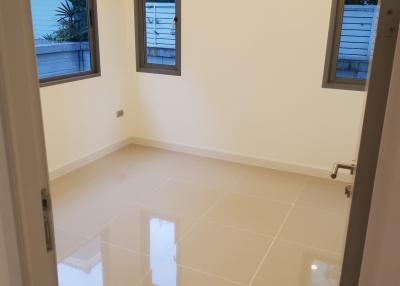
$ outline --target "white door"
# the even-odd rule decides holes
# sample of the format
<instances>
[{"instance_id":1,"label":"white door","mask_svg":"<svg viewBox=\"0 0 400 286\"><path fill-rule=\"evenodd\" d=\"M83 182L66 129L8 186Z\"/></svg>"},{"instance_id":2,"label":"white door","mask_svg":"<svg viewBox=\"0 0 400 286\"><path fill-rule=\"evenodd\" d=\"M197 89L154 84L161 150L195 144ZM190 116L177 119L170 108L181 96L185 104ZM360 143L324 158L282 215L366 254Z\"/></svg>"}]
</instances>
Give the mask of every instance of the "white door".
<instances>
[{"instance_id":1,"label":"white door","mask_svg":"<svg viewBox=\"0 0 400 286\"><path fill-rule=\"evenodd\" d=\"M0 85L1 147L1 174L2 178L1 191L1 218L0 227L8 232L0 239L0 253L6 251L6 260L1 258L3 264L7 265L7 270L0 265L5 274L1 273L1 286L19 286L18 271L23 278L24 286L57 286L56 263L52 225L51 211L43 212L42 193L45 195L48 188L48 179L38 82L37 78L29 0L0 0ZM14 228L14 239L9 231ZM44 222L44 214L47 221L46 228ZM2 206L8 201L7 208Z\"/></svg>"}]
</instances>

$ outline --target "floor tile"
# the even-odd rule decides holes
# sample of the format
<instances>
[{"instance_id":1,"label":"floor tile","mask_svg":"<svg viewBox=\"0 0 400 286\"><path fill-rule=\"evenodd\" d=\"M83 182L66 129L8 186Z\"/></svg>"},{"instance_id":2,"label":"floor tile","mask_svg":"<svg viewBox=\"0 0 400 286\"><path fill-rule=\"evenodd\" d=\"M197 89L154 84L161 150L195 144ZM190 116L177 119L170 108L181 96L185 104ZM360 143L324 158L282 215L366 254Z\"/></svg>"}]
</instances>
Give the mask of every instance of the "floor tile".
<instances>
[{"instance_id":1,"label":"floor tile","mask_svg":"<svg viewBox=\"0 0 400 286\"><path fill-rule=\"evenodd\" d=\"M296 242L312 247L336 253L342 253L344 250L344 246L346 231L347 216L345 215L313 208L299 207L294 208L290 214L278 238L285 240Z\"/></svg>"},{"instance_id":2,"label":"floor tile","mask_svg":"<svg viewBox=\"0 0 400 286\"><path fill-rule=\"evenodd\" d=\"M102 194L95 194L91 196L79 195L61 200L53 201L53 213L55 226L74 235L89 237L93 236L123 211L126 205L120 198Z\"/></svg>"},{"instance_id":3,"label":"floor tile","mask_svg":"<svg viewBox=\"0 0 400 286\"><path fill-rule=\"evenodd\" d=\"M161 286L235 286L242 285L235 283L231 282L202 273L181 267L180 267L175 264L168 268L169 271L165 271L166 267L164 267L158 271L153 269L151 274L149 274L140 286L152 286L156 285Z\"/></svg>"},{"instance_id":4,"label":"floor tile","mask_svg":"<svg viewBox=\"0 0 400 286\"><path fill-rule=\"evenodd\" d=\"M130 252L102 243L97 239L93 239L58 264L59 286L106 286L106 285L121 286L131 285L135 286L140 284L149 272L150 268L149 260L147 256L140 255Z\"/></svg>"},{"instance_id":5,"label":"floor tile","mask_svg":"<svg viewBox=\"0 0 400 286\"><path fill-rule=\"evenodd\" d=\"M268 285L279 286L339 286L341 267L341 257L339 256L284 242L278 241L273 245L269 254L260 269L251 286L264 286Z\"/></svg>"},{"instance_id":6,"label":"floor tile","mask_svg":"<svg viewBox=\"0 0 400 286\"><path fill-rule=\"evenodd\" d=\"M249 283L251 278L262 259L272 240L266 237L236 230L215 224L203 223L198 223L183 239L177 246L177 261L179 265L187 266L208 273L233 281L244 284Z\"/></svg>"},{"instance_id":7,"label":"floor tile","mask_svg":"<svg viewBox=\"0 0 400 286\"><path fill-rule=\"evenodd\" d=\"M261 198L252 197L231 193L225 196L221 201L208 212L204 219L210 221L231 226L250 231L266 235L275 236L278 230L282 225L291 205Z\"/></svg>"},{"instance_id":8,"label":"floor tile","mask_svg":"<svg viewBox=\"0 0 400 286\"><path fill-rule=\"evenodd\" d=\"M218 160L198 157L193 159L191 163L187 164L185 168L182 171L178 178L184 180L191 182L199 186L207 188L212 188L223 192L232 190L237 184L238 179L244 174L246 167L242 165Z\"/></svg>"},{"instance_id":9,"label":"floor tile","mask_svg":"<svg viewBox=\"0 0 400 286\"><path fill-rule=\"evenodd\" d=\"M143 206L165 212L179 213L185 216L196 218L200 217L203 214L221 198L222 194L212 189L198 186L192 183L179 180L172 180L144 199L141 203Z\"/></svg>"},{"instance_id":10,"label":"floor tile","mask_svg":"<svg viewBox=\"0 0 400 286\"><path fill-rule=\"evenodd\" d=\"M115 191L114 196L120 196L124 201L133 205L141 201L152 192L170 180L169 178L162 176L155 175L151 173L147 172L139 172L132 174L127 174L121 175L118 181L115 186L114 191Z\"/></svg>"},{"instance_id":11,"label":"floor tile","mask_svg":"<svg viewBox=\"0 0 400 286\"><path fill-rule=\"evenodd\" d=\"M260 168L254 167L248 167L247 170L237 183L236 187L231 190L248 195L260 197L291 203L295 202L300 193L304 188L306 183L309 178L304 176Z\"/></svg>"},{"instance_id":12,"label":"floor tile","mask_svg":"<svg viewBox=\"0 0 400 286\"><path fill-rule=\"evenodd\" d=\"M184 154L162 150L160 149L137 146L138 147L131 147L130 151L123 153L120 160L121 162L116 162L117 166L122 164L125 166L124 170L128 170L132 172L146 173L155 176L168 178L173 177L180 173L183 168L188 156ZM140 156L137 155L137 149L141 150L140 151Z\"/></svg>"},{"instance_id":13,"label":"floor tile","mask_svg":"<svg viewBox=\"0 0 400 286\"><path fill-rule=\"evenodd\" d=\"M318 208L331 211L336 211L340 212L345 213L350 211L350 207L351 201L345 195L344 191L347 184L345 183L330 181L332 180L318 179L317 178L309 181L306 185L304 190L297 201L297 205L300 205Z\"/></svg>"},{"instance_id":14,"label":"floor tile","mask_svg":"<svg viewBox=\"0 0 400 286\"><path fill-rule=\"evenodd\" d=\"M343 251L346 231L349 202L343 194L344 184L337 182L238 164L146 147L131 145L51 182L60 286L149 286L198 286L202 285L219 286L247 285L252 281L252 286L336 286L340 275L340 255ZM260 265L270 246L274 235L278 235L264 262Z\"/></svg>"},{"instance_id":15,"label":"floor tile","mask_svg":"<svg viewBox=\"0 0 400 286\"><path fill-rule=\"evenodd\" d=\"M129 209L124 212L116 219L111 223L100 233L99 237L102 241L143 254L150 255L152 248L152 243L159 243L159 247L165 247L167 252L169 248L174 248L176 242L180 239L182 235L186 233L193 223L190 219L184 218L178 215L161 213L158 211L154 211L138 206ZM172 239L168 240L169 236Z\"/></svg>"}]
</instances>

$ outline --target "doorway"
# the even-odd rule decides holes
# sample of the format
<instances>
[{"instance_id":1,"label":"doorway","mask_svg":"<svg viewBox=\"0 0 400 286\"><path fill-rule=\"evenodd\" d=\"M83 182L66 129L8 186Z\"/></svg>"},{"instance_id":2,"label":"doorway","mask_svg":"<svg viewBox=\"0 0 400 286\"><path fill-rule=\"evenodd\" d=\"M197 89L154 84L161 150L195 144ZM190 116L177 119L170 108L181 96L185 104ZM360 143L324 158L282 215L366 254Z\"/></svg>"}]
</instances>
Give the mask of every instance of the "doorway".
<instances>
[{"instance_id":1,"label":"doorway","mask_svg":"<svg viewBox=\"0 0 400 286\"><path fill-rule=\"evenodd\" d=\"M307 270L296 274L294 280L299 285L338 285L342 269L342 285L356 285L361 264L363 243L368 219L369 205L384 115L385 99L380 95L387 94L396 39L390 32L398 21L395 1L386 1L382 7L378 38L371 73L365 119L353 197L343 270L341 267L347 215L345 207L351 202L342 194L346 185L300 175L257 167L146 147L134 146L127 147L52 182L54 211L56 218L56 240L59 263L59 285L76 285L81 282L87 285L125 285L132 282L142 285L158 284L167 286L200 281L204 284L257 285L274 278L272 274L285 275L285 266L274 270L272 266L286 253L298 253L297 259L285 260L306 266ZM48 178L43 163L38 170L42 171L41 182L36 182L37 191L31 199L36 202L35 208L25 212L25 220L30 212L35 213L37 225L41 225L42 191ZM45 247L46 235L36 236L42 258L49 258L50 269L54 275L55 258L53 250ZM20 61L21 66L30 64L29 74L34 74L33 48L31 44L30 60ZM17 108L19 101L11 100L8 88L3 94L9 108ZM325 208L333 208L333 211L317 211L324 199L328 202ZM2 108L2 114L12 126L14 118ZM334 195L317 200L321 189ZM325 222L308 223L321 215L327 216ZM38 90L37 81L27 78L31 89ZM22 0L18 6L25 14L30 10ZM341 219L341 231L330 232ZM320 223L314 246L313 228ZM2 54L13 55L10 50L2 46ZM202 248L210 233L213 241ZM17 144L21 138L12 137L9 142ZM12 78L6 78L7 87L12 86ZM297 227L301 225L312 229L307 231ZM21 172L20 181L29 174ZM37 140L43 148L43 137ZM22 90L15 90L19 94L23 100ZM39 151L42 162L45 153ZM14 161L18 154L10 153ZM337 209L344 212L340 215L335 214ZM13 7L13 2L4 2ZM37 117L39 107L35 105ZM38 98L37 92L31 96Z\"/></svg>"}]
</instances>

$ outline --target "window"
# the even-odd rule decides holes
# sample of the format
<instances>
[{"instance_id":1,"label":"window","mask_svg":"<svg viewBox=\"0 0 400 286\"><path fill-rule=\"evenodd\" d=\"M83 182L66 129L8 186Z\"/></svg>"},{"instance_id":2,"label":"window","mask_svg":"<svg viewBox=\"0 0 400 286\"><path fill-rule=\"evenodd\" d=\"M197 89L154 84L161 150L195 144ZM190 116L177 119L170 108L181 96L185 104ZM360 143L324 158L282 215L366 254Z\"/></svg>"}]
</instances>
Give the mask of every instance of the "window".
<instances>
[{"instance_id":1,"label":"window","mask_svg":"<svg viewBox=\"0 0 400 286\"><path fill-rule=\"evenodd\" d=\"M136 45L137 71L142 72L176 75L180 75L180 40L181 36L180 5L180 0L136 0L135 12L136 28Z\"/></svg>"},{"instance_id":2,"label":"window","mask_svg":"<svg viewBox=\"0 0 400 286\"><path fill-rule=\"evenodd\" d=\"M367 80L370 61L373 51L374 46L377 21L377 0L333 0L332 12L324 76L324 82L323 86L329 88L336 88L354 90L364 90Z\"/></svg>"},{"instance_id":3,"label":"window","mask_svg":"<svg viewBox=\"0 0 400 286\"><path fill-rule=\"evenodd\" d=\"M58 83L85 78L100 74L97 34L97 28L95 0L31 0L32 16L38 76L42 85L46 85Z\"/></svg>"}]
</instances>

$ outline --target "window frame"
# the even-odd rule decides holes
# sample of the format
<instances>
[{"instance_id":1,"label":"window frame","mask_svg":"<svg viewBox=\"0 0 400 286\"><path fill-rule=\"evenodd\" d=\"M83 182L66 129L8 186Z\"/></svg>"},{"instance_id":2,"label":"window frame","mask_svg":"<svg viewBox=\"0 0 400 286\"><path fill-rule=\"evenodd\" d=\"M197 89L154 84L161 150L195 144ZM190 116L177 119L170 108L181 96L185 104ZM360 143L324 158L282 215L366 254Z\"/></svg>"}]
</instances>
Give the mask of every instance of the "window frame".
<instances>
[{"instance_id":1,"label":"window frame","mask_svg":"<svg viewBox=\"0 0 400 286\"><path fill-rule=\"evenodd\" d=\"M59 76L44 78L39 80L40 84L40 87L43 87L61 84L65 83L97 77L101 76L100 57L99 43L98 26L97 4L97 0L87 0L88 22L89 43L91 62L91 69L90 71L74 73Z\"/></svg>"},{"instance_id":2,"label":"window frame","mask_svg":"<svg viewBox=\"0 0 400 286\"><path fill-rule=\"evenodd\" d=\"M336 72L338 55L339 51L341 34L342 29L345 0L332 0L332 4L329 28L324 71L322 88L340 89L347 90L364 91L366 90L367 80L357 79L344 78L340 78L336 77Z\"/></svg>"},{"instance_id":3,"label":"window frame","mask_svg":"<svg viewBox=\"0 0 400 286\"><path fill-rule=\"evenodd\" d=\"M140 72L166 75L181 76L181 0L175 0L176 6L176 15L177 19L176 26L176 63L174 66L154 64L150 64L146 63L145 30L145 26L144 22L145 16L145 12L144 8L146 0L135 0L135 23L136 45L136 68L137 72Z\"/></svg>"}]
</instances>

